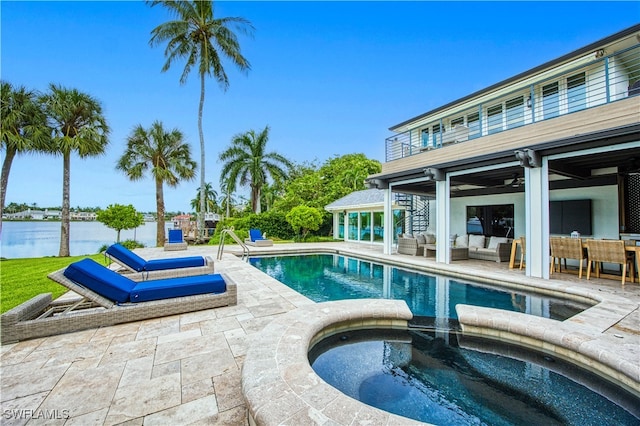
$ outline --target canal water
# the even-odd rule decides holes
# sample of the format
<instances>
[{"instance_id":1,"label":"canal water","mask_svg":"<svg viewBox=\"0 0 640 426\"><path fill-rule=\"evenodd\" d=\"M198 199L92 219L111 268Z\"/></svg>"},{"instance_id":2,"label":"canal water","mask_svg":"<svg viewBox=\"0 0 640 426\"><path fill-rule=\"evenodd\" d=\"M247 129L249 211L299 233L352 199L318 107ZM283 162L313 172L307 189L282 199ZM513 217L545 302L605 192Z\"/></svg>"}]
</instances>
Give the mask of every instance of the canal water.
<instances>
[{"instance_id":1,"label":"canal water","mask_svg":"<svg viewBox=\"0 0 640 426\"><path fill-rule=\"evenodd\" d=\"M0 256L6 258L26 258L52 256L57 256L59 252L61 223L45 221L2 221ZM70 222L70 252L72 256L98 253L100 248L104 245L109 245L116 242L117 232L96 221ZM139 228L121 231L120 241L134 239L148 247L154 247L156 243L156 222L145 222ZM169 227L172 222L168 222Z\"/></svg>"}]
</instances>

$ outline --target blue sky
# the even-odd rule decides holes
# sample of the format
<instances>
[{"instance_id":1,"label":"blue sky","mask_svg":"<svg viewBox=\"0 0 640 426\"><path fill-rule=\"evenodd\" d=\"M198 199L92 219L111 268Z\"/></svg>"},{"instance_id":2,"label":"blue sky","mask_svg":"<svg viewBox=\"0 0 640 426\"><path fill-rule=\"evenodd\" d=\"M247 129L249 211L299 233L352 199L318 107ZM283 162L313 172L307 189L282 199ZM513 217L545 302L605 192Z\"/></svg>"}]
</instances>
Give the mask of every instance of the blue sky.
<instances>
[{"instance_id":1,"label":"blue sky","mask_svg":"<svg viewBox=\"0 0 640 426\"><path fill-rule=\"evenodd\" d=\"M243 16L255 25L254 37L240 36L242 51L251 63L251 71L242 74L226 63L231 85L224 93L213 79L207 80L204 119L206 150L206 179L218 190L221 164L217 159L236 133L271 126L269 148L298 163L315 161L319 164L336 155L363 153L368 157L384 162L384 139L392 133L387 128L638 23L640 16L640 2L370 2L216 1L216 16ZM135 1L93 2L1 2L1 79L44 92L51 82L88 93L100 100L111 129L110 143L105 156L91 159L71 158L71 206L106 206L113 203L132 204L140 211L155 211L155 190L151 177L133 183L114 167L124 150L127 136L135 125L149 126L158 119L168 128L179 128L191 145L194 158L200 160L197 121L200 82L194 72L183 86L178 83L184 64L176 62L170 71L161 74L164 47L149 47L150 30L171 18L166 10ZM41 155L15 157L10 175L6 201L60 207L62 198L62 158ZM190 211L190 201L196 196L199 179L164 190L167 211Z\"/></svg>"}]
</instances>

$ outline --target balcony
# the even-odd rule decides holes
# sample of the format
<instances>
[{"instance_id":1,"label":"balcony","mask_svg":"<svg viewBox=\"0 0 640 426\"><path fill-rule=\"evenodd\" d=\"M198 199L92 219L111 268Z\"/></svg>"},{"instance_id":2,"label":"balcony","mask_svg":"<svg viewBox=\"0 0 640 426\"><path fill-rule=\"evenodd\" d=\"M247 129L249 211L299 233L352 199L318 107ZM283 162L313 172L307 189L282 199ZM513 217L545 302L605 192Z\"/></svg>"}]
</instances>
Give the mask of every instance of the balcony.
<instances>
[{"instance_id":1,"label":"balcony","mask_svg":"<svg viewBox=\"0 0 640 426\"><path fill-rule=\"evenodd\" d=\"M546 71L465 102L453 105L445 110L417 119L408 126L408 130L398 133L386 139L386 162L392 161L457 145L457 151L466 150L476 151L478 147L466 144L483 144L493 139L504 140L508 136L521 137L526 135L530 125L546 122L554 125L549 127L560 133L564 125L575 127L576 123L569 116L577 118L585 125L585 111L621 101L640 94L640 44L606 56L603 51L596 51L593 55L575 60L570 65ZM504 137L491 137L500 134Z\"/></svg>"}]
</instances>

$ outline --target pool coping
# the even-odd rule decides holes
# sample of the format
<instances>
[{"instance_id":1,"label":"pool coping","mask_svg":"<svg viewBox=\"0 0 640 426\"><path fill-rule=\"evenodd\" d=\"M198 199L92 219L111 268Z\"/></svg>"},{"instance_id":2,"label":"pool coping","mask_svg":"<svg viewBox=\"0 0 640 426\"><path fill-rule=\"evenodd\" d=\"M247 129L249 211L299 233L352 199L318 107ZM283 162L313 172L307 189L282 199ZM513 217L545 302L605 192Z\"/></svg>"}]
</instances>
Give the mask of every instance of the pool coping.
<instances>
[{"instance_id":1,"label":"pool coping","mask_svg":"<svg viewBox=\"0 0 640 426\"><path fill-rule=\"evenodd\" d=\"M404 301L381 299L359 299L318 303L301 307L280 316L267 325L247 353L242 370L242 391L247 406L250 425L317 424L349 425L357 423L388 425L424 424L365 404L344 394L324 381L313 371L308 360L308 349L321 339L342 331L363 329L390 328L406 329L408 321L413 315Z\"/></svg>"}]
</instances>

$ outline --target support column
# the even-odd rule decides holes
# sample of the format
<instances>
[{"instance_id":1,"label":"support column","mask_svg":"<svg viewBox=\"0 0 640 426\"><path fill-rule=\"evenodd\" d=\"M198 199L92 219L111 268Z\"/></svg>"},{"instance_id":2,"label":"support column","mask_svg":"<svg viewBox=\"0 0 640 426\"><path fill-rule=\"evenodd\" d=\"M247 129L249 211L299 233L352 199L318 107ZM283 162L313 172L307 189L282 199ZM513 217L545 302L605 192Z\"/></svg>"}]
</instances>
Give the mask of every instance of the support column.
<instances>
[{"instance_id":1,"label":"support column","mask_svg":"<svg viewBox=\"0 0 640 426\"><path fill-rule=\"evenodd\" d=\"M391 189L390 185L388 189L384 189L384 208L383 212L384 220L383 227L384 231L383 238L383 254L392 254L392 249L395 230L394 227L393 218Z\"/></svg>"},{"instance_id":2,"label":"support column","mask_svg":"<svg viewBox=\"0 0 640 426\"><path fill-rule=\"evenodd\" d=\"M549 275L549 193L548 170L548 160L544 157L540 167L524 167L525 184L526 254L526 275L529 276L548 279Z\"/></svg>"},{"instance_id":3,"label":"support column","mask_svg":"<svg viewBox=\"0 0 640 426\"><path fill-rule=\"evenodd\" d=\"M440 181L436 181L436 249L436 261L440 263L450 263L450 243L449 239L450 231L450 179L447 174L446 179Z\"/></svg>"}]
</instances>

